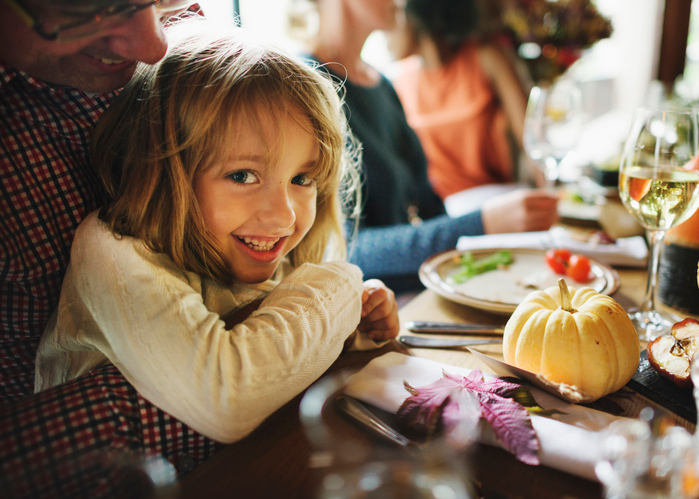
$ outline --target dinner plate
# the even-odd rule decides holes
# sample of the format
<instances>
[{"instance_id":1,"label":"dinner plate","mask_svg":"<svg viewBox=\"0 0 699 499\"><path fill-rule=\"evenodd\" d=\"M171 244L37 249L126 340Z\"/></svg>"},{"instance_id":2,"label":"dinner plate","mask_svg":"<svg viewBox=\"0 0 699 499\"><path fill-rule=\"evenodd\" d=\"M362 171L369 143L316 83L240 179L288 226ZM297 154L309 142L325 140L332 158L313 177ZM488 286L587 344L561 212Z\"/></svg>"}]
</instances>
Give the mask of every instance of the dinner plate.
<instances>
[{"instance_id":1,"label":"dinner plate","mask_svg":"<svg viewBox=\"0 0 699 499\"><path fill-rule=\"evenodd\" d=\"M575 282L571 278L558 275L549 268L545 261L545 251L534 249L512 249L491 248L465 251L451 250L432 256L421 265L419 272L420 280L427 288L452 301L499 314L511 314L529 293L535 290L556 286L562 276L570 288L591 287L601 294L611 295L619 288L619 278L617 272L603 263L590 258L591 270L594 277L590 282L583 284ZM491 271L475 276L463 283L456 283L451 277L461 269L460 258L462 254L470 252L476 260L498 251L511 252L514 261L506 268Z\"/></svg>"}]
</instances>

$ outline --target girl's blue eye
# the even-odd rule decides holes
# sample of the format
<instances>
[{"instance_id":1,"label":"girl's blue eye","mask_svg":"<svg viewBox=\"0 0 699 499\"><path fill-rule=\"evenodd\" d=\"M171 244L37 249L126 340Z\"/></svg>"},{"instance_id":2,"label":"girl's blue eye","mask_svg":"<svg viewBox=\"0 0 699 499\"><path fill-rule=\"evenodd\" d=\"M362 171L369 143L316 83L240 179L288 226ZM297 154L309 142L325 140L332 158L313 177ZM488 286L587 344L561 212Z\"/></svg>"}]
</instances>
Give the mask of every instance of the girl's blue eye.
<instances>
[{"instance_id":1,"label":"girl's blue eye","mask_svg":"<svg viewBox=\"0 0 699 499\"><path fill-rule=\"evenodd\" d=\"M253 183L257 180L254 174L248 171L243 170L239 170L230 173L226 176L230 179L235 182L244 184L249 183Z\"/></svg>"},{"instance_id":2,"label":"girl's blue eye","mask_svg":"<svg viewBox=\"0 0 699 499\"><path fill-rule=\"evenodd\" d=\"M292 183L295 184L303 186L309 186L313 184L314 183L314 179L313 178L309 178L306 174L299 174L292 179Z\"/></svg>"}]
</instances>

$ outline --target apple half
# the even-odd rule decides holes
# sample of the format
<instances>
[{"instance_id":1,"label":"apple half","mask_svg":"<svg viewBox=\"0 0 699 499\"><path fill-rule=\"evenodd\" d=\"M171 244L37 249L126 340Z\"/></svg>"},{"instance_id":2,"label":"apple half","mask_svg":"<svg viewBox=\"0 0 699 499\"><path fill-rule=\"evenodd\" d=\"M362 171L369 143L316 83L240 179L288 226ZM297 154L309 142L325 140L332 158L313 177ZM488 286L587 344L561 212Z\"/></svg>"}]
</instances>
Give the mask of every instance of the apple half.
<instances>
[{"instance_id":1,"label":"apple half","mask_svg":"<svg viewBox=\"0 0 699 499\"><path fill-rule=\"evenodd\" d=\"M658 373L667 378L680 387L691 387L691 364L699 345L699 321L689 318L674 324L670 335L663 335L650 342L647 346L647 357L650 364Z\"/></svg>"}]
</instances>

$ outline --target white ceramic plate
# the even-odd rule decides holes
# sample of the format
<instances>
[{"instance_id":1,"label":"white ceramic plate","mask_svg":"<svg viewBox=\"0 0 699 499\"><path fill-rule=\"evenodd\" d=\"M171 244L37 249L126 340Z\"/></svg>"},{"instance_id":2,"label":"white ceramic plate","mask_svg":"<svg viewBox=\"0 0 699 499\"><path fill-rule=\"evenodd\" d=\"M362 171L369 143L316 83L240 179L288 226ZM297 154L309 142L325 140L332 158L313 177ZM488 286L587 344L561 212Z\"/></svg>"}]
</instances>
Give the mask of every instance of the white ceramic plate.
<instances>
[{"instance_id":1,"label":"white ceramic plate","mask_svg":"<svg viewBox=\"0 0 699 499\"><path fill-rule=\"evenodd\" d=\"M466 251L452 250L435 255L424 262L419 271L420 280L427 288L452 301L499 314L511 314L522 300L532 291L556 286L561 276L553 272L545 262L545 251L533 249L506 249L512 253L513 263L505 269L498 269L475 276L463 283L455 283L452 278L461 268L459 258ZM577 283L570 278L564 277L569 287L591 287L600 293L610 295L619 288L619 278L617 272L610 267L590 258L593 280L584 284ZM473 256L477 259L501 250L501 248L470 250Z\"/></svg>"}]
</instances>

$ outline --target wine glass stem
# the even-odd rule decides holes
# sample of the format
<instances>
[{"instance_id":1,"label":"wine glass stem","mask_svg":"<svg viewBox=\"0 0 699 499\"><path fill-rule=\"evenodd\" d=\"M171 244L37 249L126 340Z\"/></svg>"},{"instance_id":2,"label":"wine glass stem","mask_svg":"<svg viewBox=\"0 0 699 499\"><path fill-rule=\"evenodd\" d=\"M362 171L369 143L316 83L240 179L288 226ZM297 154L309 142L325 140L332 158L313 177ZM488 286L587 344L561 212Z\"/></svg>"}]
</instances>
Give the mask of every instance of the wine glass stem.
<instances>
[{"instance_id":1,"label":"wine glass stem","mask_svg":"<svg viewBox=\"0 0 699 499\"><path fill-rule=\"evenodd\" d=\"M648 278L646 292L639 309L641 312L655 311L655 290L657 282L657 277L659 258L661 247L665 234L665 230L648 230L647 234L651 251L648 270Z\"/></svg>"},{"instance_id":2,"label":"wine glass stem","mask_svg":"<svg viewBox=\"0 0 699 499\"><path fill-rule=\"evenodd\" d=\"M544 173L546 185L547 188L552 188L556 187L559 175L559 161L554 157L550 156L545 159L545 164Z\"/></svg>"}]
</instances>

